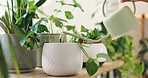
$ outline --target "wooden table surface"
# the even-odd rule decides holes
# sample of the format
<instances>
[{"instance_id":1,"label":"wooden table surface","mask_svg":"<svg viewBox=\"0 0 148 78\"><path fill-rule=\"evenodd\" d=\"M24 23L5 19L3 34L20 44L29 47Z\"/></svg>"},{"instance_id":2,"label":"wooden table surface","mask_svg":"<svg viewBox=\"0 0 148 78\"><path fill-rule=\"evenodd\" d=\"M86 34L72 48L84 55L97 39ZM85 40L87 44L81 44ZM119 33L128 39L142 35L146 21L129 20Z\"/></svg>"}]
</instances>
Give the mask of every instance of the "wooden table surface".
<instances>
[{"instance_id":1,"label":"wooden table surface","mask_svg":"<svg viewBox=\"0 0 148 78\"><path fill-rule=\"evenodd\" d=\"M36 70L30 73L21 73L20 78L90 78L87 73L86 69L85 68L81 68L83 69L77 74L73 76L63 77L58 77L50 76L43 72L42 68L38 68L37 66ZM98 70L95 75L92 76L92 78L97 76L105 72L107 72L120 67L123 65L124 65L124 61L120 60L118 60L114 61L114 64L113 64L109 62L105 62ZM15 74L10 74L10 78L17 78L19 77Z\"/></svg>"}]
</instances>

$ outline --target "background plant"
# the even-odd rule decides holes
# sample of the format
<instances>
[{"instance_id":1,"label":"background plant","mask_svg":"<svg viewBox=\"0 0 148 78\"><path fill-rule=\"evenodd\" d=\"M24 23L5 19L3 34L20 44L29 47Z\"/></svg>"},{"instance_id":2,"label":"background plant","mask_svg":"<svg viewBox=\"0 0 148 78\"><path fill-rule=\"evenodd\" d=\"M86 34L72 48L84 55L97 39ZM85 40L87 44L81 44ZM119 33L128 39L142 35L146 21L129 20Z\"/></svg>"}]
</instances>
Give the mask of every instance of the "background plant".
<instances>
[{"instance_id":1,"label":"background plant","mask_svg":"<svg viewBox=\"0 0 148 78\"><path fill-rule=\"evenodd\" d=\"M95 28L92 30L87 29L87 28L82 25L80 31L79 32L77 31L74 32L73 30L73 34L74 33L79 35L83 37L89 38L90 39L97 40L101 38L104 34L102 32L101 33L99 29ZM79 41L81 43L88 43L88 41L86 40L82 40L76 37L72 37L70 41L73 42L78 42ZM76 32L77 33L75 33L75 32Z\"/></svg>"},{"instance_id":2,"label":"background plant","mask_svg":"<svg viewBox=\"0 0 148 78\"><path fill-rule=\"evenodd\" d=\"M6 62L4 57L4 53L1 46L1 42L0 45L0 78L9 78L8 70Z\"/></svg>"},{"instance_id":3,"label":"background plant","mask_svg":"<svg viewBox=\"0 0 148 78\"><path fill-rule=\"evenodd\" d=\"M9 1L7 0L7 9L4 16L0 18L0 24L3 29L4 30L6 34L15 34L18 38L20 42L21 45L31 50L33 49L35 44L39 41L36 34L39 33L44 32L44 31L48 32L47 27L40 23L43 21L45 21L47 20L43 18L41 19L33 25L33 19L37 18L38 17L36 13L36 9L37 11L39 6L40 7L46 0L40 0L37 2L33 1L35 0L28 1L30 0L13 0Z\"/></svg>"},{"instance_id":4,"label":"background plant","mask_svg":"<svg viewBox=\"0 0 148 78\"><path fill-rule=\"evenodd\" d=\"M142 61L144 62L144 69L145 67L143 74L145 76L146 75L146 71L148 68L148 62L145 58L144 60L144 56L147 52L148 54L148 45L147 47L148 43L148 38L143 38L145 39L139 40L139 42L141 49L138 54L138 57L136 58L138 58ZM145 78L147 77L145 77L143 77Z\"/></svg>"},{"instance_id":5,"label":"background plant","mask_svg":"<svg viewBox=\"0 0 148 78\"><path fill-rule=\"evenodd\" d=\"M49 17L50 24L49 28L51 29L49 29L53 35L54 30L53 32L53 26L55 26L61 30L61 33L66 30L67 31L73 30L77 27L74 25L72 25L68 23L68 21L73 19L74 17L73 13L71 12L73 12L75 8L79 8L83 13L84 11L81 6L76 0L71 0L74 2L70 4L65 2L64 0L59 0L61 1L56 1L57 4L58 2L61 6L57 9L54 9L55 13L56 14L54 14ZM73 9L71 10L65 10L67 11L62 10L63 6L73 7ZM59 13L64 13L64 15L66 19L61 18L57 16Z\"/></svg>"},{"instance_id":6,"label":"background plant","mask_svg":"<svg viewBox=\"0 0 148 78\"><path fill-rule=\"evenodd\" d=\"M49 17L50 23L51 32L53 33L53 29L52 28L54 25L62 30L62 37L64 34L68 34L67 33L63 33L63 30L64 32L66 28L67 31L71 31L75 34L70 33L69 35L74 36L78 36L76 37L71 37L76 40L77 38L82 37L79 33L79 32L76 31L76 26L74 25L70 25L68 22L68 20L72 20L74 17L74 15L72 13L73 9L72 11L64 11L64 16L65 14L66 19L60 18L56 16L58 13L63 12L62 9L63 6L72 6L74 8L79 8L82 12L84 11L81 6L78 2L75 1L77 0L73 0L73 4L65 3L64 0L60 0L62 1L56 1L56 2L61 4L61 7L58 9L53 10L56 12L55 15L52 15ZM111 61L111 60L108 55L104 54L105 53L99 54L96 55L96 59L91 58L87 53L82 46L82 44L78 43L79 46L82 51L86 56L88 59L86 66L87 71L90 76L91 76L96 73L99 67L99 61L98 63L97 58L101 57L105 58L110 61ZM96 34L93 33L93 34L88 32L88 29L86 28L82 25L81 28L81 32L85 32L89 33L90 37L92 37ZM96 28L93 32L97 32L98 33L97 30ZM83 36L86 38L87 38L84 34ZM98 36L96 36L94 38L96 37L98 40ZM62 39L61 42L64 42ZM98 35L100 34L97 34Z\"/></svg>"},{"instance_id":7,"label":"background plant","mask_svg":"<svg viewBox=\"0 0 148 78\"><path fill-rule=\"evenodd\" d=\"M7 34L9 42L9 45L12 57L15 68L18 75L18 78L19 78L20 72L19 74L19 69L14 48L13 43L12 45L12 41L9 35L9 34L13 34L17 37L15 39L20 41L20 44L25 47L29 50L31 50L33 49L35 44L39 41L37 38L36 34L42 32L47 31L44 29L47 29L46 26L42 25L41 22L46 20L43 18L38 21L38 22L33 25L32 20L37 17L36 10L47 0L40 0L37 2L36 2L33 0L32 1L28 0L9 0L9 1L7 0L7 9L3 17L0 18L0 25L6 34ZM4 69L6 70L1 70L5 72L1 73L3 75L4 73L7 74L7 68ZM2 66L6 63L4 62L0 62L3 64L1 64ZM0 59L3 61L6 59ZM8 75L7 77L5 76L4 78L8 78ZM42 30L43 28L44 30L44 31ZM36 31L37 29L37 33ZM6 67L5 65L4 67ZM39 28L41 29L38 29Z\"/></svg>"}]
</instances>

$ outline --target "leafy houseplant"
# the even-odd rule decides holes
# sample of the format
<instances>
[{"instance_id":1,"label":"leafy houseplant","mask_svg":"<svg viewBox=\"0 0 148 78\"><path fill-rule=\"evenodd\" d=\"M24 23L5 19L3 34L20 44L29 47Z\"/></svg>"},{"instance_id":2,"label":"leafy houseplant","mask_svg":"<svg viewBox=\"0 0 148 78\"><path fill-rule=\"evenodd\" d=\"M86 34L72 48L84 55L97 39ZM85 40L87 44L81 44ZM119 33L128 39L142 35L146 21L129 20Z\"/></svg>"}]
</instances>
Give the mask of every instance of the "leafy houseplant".
<instances>
[{"instance_id":1,"label":"leafy houseplant","mask_svg":"<svg viewBox=\"0 0 148 78\"><path fill-rule=\"evenodd\" d=\"M77 73L81 70L82 66L82 54L80 49L78 45L76 44L78 43L65 43L64 37L63 37L64 35L63 34L60 40L61 43L45 43L43 48L42 61L42 65L43 69L47 74L57 76L62 76L73 75ZM73 7L75 7L73 8L78 7L83 11L83 10L80 5L80 4L75 1L77 0L73 0L73 3L71 4L66 3L62 0L60 1L56 1L56 2L61 4L61 8L59 9L55 9L56 15L51 15L49 18L50 22L51 34L50 36L54 36L52 34L54 33L52 27L55 26L58 28L62 29L60 30L62 31L66 29L68 30L75 27L76 26L69 25L65 25L69 23L68 22L67 20L70 20L74 18L74 17L71 11L66 11L64 12L65 14L66 19L63 19L56 16L58 12L59 13L63 11L61 10L63 6L68 6L68 5Z\"/></svg>"},{"instance_id":2,"label":"leafy houseplant","mask_svg":"<svg viewBox=\"0 0 148 78\"><path fill-rule=\"evenodd\" d=\"M94 59L95 57L96 59L96 55L102 53L103 53L107 54L107 50L104 44L100 41L101 42L89 43L88 41L79 39L80 38L72 37L70 41L73 42L77 42L81 43L88 54L89 55ZM99 29L95 28L93 30L89 30L83 26L81 26L81 28L80 32L77 31L79 34L80 35L87 38L95 40L97 40L101 38L102 35L103 37L103 34ZM88 58L84 56L83 57L83 63L84 61L83 65L85 68L86 64ZM103 64L104 60L105 61L107 60L103 58L98 58L99 63L102 64Z\"/></svg>"},{"instance_id":3,"label":"leafy houseplant","mask_svg":"<svg viewBox=\"0 0 148 78\"><path fill-rule=\"evenodd\" d=\"M32 22L33 18L35 18L37 17L36 10L47 0L39 0L36 4L34 0L31 1L27 0L13 0L9 1L7 0L7 11L5 12L5 16L3 16L0 20L0 25L3 29L5 31L6 35L0 35L6 38L6 41L7 39L9 43L2 47L4 51L10 48L10 50L6 51L10 54L9 56L6 52L5 57L11 57L7 59L7 63L9 64L8 69L9 67L10 72L16 72L14 71L16 67L17 74L18 73L20 68L20 72L28 72L33 71L36 65L35 60L35 52L28 52L26 51L32 50L35 46L35 44L40 40L38 40L36 35L37 33L47 31L44 29L47 29L46 26L42 25L41 22L46 20L43 18L38 21L38 22L33 25ZM14 62L10 61L12 56ZM1 41L5 40L4 38L3 40L1 36ZM26 70L29 68L31 70ZM12 65L14 64L15 68ZM40 30L43 29L45 30ZM19 64L19 69L18 67ZM10 62L8 62L9 60ZM39 28L41 29L38 29Z\"/></svg>"},{"instance_id":4,"label":"leafy houseplant","mask_svg":"<svg viewBox=\"0 0 148 78\"><path fill-rule=\"evenodd\" d=\"M138 26L139 22L138 21L131 10L130 11L129 7L126 6L118 10L114 13L111 16L107 17L107 19L102 22L107 25L104 26L109 30L107 31L111 31L105 36L104 36L98 40L94 40L84 37L81 36L77 34L77 32L75 30L75 26L66 26L63 24L67 22L67 21L60 18L56 17L52 15L49 19L50 19L51 26L51 28L54 23L57 27L61 27L62 29L62 34L61 36L66 34L77 37L81 39L86 40L90 43L102 41L103 40L110 36L112 36L113 39L120 37L129 31ZM99 57L103 57L109 60L110 61L112 60L105 54L97 54L96 58L94 59L89 56L83 47L82 44L78 43L80 48L84 54L85 54L88 59L86 66L87 71L90 76L91 76L96 73L99 67L99 62L98 64L97 60ZM62 6L64 5L68 5L76 7L79 7L81 9L80 5L75 1L77 0L73 0L73 3L75 4L68 4L63 1L58 1ZM74 34L64 31L64 29L65 27L69 29L74 31ZM124 17L126 16L127 18L127 15L129 19L132 19L130 20L126 20L128 19ZM120 23L124 23L127 25L120 25ZM71 17L72 13L70 13L72 12L68 13L68 15L70 15ZM61 11L59 10L54 10L58 12L57 13ZM62 39L61 37L61 41L61 42L65 42ZM118 20L119 18L123 18L122 20ZM44 53L44 49L43 51L43 55L47 55L45 54ZM45 53L47 53L47 50L45 50ZM44 69L45 69L44 65L43 68ZM49 75L50 73L50 72L48 73ZM132 24L137 24L135 25ZM66 16L67 14L65 14ZM45 45L47 45L46 43ZM42 61L44 61L43 59ZM45 72L47 73L47 71ZM68 12L65 12L66 13ZM116 22L117 21L119 22ZM132 27L129 27L130 26Z\"/></svg>"},{"instance_id":5,"label":"leafy houseplant","mask_svg":"<svg viewBox=\"0 0 148 78\"><path fill-rule=\"evenodd\" d=\"M71 11L65 11L64 13L67 20L55 16L58 15L56 14L62 12L61 8L63 7L61 6L68 6L77 7L81 9L82 12L83 10L79 3L74 0L72 4L66 3L62 0L60 1L56 1L56 2L61 4L61 5L60 9L55 9L56 15L52 15L49 17L50 23L50 28L55 25L57 27L61 29L62 33L60 39L61 43L45 43L43 48L42 61L43 66L42 64L43 69L47 74L52 75L60 76L67 75L72 75L77 73L81 68L81 65L83 64L77 64L78 63L82 63L82 54L77 55L77 52L74 53L76 53L75 56L72 57L76 59L74 62L73 59L69 56L72 56L71 51L68 54L67 50L68 50L71 49L72 49L73 52L73 49L78 50L78 54L80 52L80 48L83 52L89 59L86 67L87 67L88 74L91 76L98 70L99 66L99 61L98 63L97 58L105 56L103 57L105 57L111 61L107 55L103 53L104 54L98 54L96 58L94 59L90 57L82 46L82 44L78 43L78 46L77 43L65 43L64 39L63 41L63 36L68 33L64 32L65 30L70 31L72 30L75 33L71 35L74 36L75 36L75 34L79 35L77 31L76 30L76 26L74 25L69 25L67 19L68 20L74 19L74 17ZM75 64L77 65L73 67L69 61L71 59L72 62L73 60L73 64ZM65 70L65 73L62 72L64 71L59 71L63 69L69 69L70 70ZM64 60L67 58L65 57L69 57L69 60ZM53 48L52 49L48 49L49 46ZM55 61L51 60L49 59L56 59ZM69 66L70 64L72 67L70 68L68 68ZM52 69L55 69L54 73L53 71L52 73ZM77 58L81 59L78 62ZM53 31L51 28L51 33L53 33ZM61 64L60 60L64 62ZM62 54L60 56L60 53L64 53ZM70 46L74 46L75 47L70 47ZM56 68L59 68L57 71ZM65 48L68 49L66 50L65 51ZM78 38L81 37L80 35ZM53 47L54 45L55 47L55 48ZM72 69L75 68L75 70ZM83 25L82 27L84 28ZM60 58L55 58L58 57ZM85 36L84 38L86 38ZM56 47L56 51L55 49ZM66 54L67 56L65 56ZM60 67L59 65L60 63ZM60 46L62 47L59 47ZM55 56L52 56L53 55ZM55 62L57 63L54 63Z\"/></svg>"},{"instance_id":6,"label":"leafy houseplant","mask_svg":"<svg viewBox=\"0 0 148 78\"><path fill-rule=\"evenodd\" d=\"M135 56L133 48L134 48L134 44L132 43L133 37L131 36L124 36L120 38L113 41L109 39L104 42L105 43L108 50L109 55L110 55L113 60L120 59L124 60L125 61L125 65L124 65L120 68L114 71L114 73L115 75L113 76L118 77L116 76L128 78L130 77L131 78L135 77L140 74L142 74L142 73L144 69L144 63L136 60L136 56ZM117 72L119 71L120 73Z\"/></svg>"}]
</instances>

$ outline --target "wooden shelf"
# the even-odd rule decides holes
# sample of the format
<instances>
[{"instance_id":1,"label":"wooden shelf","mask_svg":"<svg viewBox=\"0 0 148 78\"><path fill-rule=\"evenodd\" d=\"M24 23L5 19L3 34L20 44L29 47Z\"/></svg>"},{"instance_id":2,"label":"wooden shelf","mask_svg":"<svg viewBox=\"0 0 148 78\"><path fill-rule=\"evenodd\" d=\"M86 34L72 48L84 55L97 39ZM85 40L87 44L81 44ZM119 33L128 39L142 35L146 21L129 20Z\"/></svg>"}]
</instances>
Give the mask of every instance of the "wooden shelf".
<instances>
[{"instance_id":1,"label":"wooden shelf","mask_svg":"<svg viewBox=\"0 0 148 78\"><path fill-rule=\"evenodd\" d=\"M22 73L20 77L21 78L89 78L89 77L85 68L84 68L77 74L73 76L63 77L56 77L50 76L44 73L42 69L43 68L36 68L36 70L30 73ZM107 72L120 67L123 65L124 65L124 61L121 60L117 60L113 62L115 63L113 64L109 62L105 62L98 70L95 75L94 74L91 78L95 77L105 72ZM17 75L15 74L10 74L10 78L17 78Z\"/></svg>"}]
</instances>

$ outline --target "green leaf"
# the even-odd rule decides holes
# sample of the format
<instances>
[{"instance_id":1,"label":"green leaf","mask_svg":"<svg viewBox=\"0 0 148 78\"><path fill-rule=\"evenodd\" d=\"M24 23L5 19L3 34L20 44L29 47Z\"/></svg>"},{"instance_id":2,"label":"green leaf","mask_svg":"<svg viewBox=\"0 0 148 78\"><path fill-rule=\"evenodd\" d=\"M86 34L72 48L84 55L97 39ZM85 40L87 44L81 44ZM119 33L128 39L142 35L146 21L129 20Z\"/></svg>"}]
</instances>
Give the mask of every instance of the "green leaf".
<instances>
[{"instance_id":1,"label":"green leaf","mask_svg":"<svg viewBox=\"0 0 148 78\"><path fill-rule=\"evenodd\" d=\"M84 11L80 4L75 0L73 0L74 5L72 6L80 8L83 13Z\"/></svg>"},{"instance_id":2,"label":"green leaf","mask_svg":"<svg viewBox=\"0 0 148 78\"><path fill-rule=\"evenodd\" d=\"M38 27L42 21L43 20L40 20L32 26L29 28L35 33L37 33Z\"/></svg>"},{"instance_id":3,"label":"green leaf","mask_svg":"<svg viewBox=\"0 0 148 78\"><path fill-rule=\"evenodd\" d=\"M134 76L135 75L136 76L143 73L144 69L144 62L141 63L139 62L135 64Z\"/></svg>"},{"instance_id":4,"label":"green leaf","mask_svg":"<svg viewBox=\"0 0 148 78\"><path fill-rule=\"evenodd\" d=\"M0 73L2 74L2 78L9 78L9 75L7 66L6 62L3 51L1 46L1 42L0 45Z\"/></svg>"},{"instance_id":5,"label":"green leaf","mask_svg":"<svg viewBox=\"0 0 148 78\"><path fill-rule=\"evenodd\" d=\"M89 30L82 25L81 26L81 32L88 32Z\"/></svg>"},{"instance_id":6,"label":"green leaf","mask_svg":"<svg viewBox=\"0 0 148 78\"><path fill-rule=\"evenodd\" d=\"M147 48L147 46L145 42L143 41L145 40L140 40L139 42L141 46L142 44L142 48Z\"/></svg>"},{"instance_id":7,"label":"green leaf","mask_svg":"<svg viewBox=\"0 0 148 78\"><path fill-rule=\"evenodd\" d=\"M90 76L94 75L97 71L99 67L99 62L95 59L89 58L86 64L86 69L89 75Z\"/></svg>"},{"instance_id":8,"label":"green leaf","mask_svg":"<svg viewBox=\"0 0 148 78\"><path fill-rule=\"evenodd\" d=\"M3 16L0 18L1 23L3 23L3 25L5 25L5 26L8 30L9 33L12 33L12 30L11 27L8 21L9 19L8 20L6 18L7 15L5 15L5 17ZM5 28L4 28L5 29ZM4 30L5 31L5 30Z\"/></svg>"},{"instance_id":9,"label":"green leaf","mask_svg":"<svg viewBox=\"0 0 148 78\"><path fill-rule=\"evenodd\" d=\"M141 50L138 54L138 57L144 56L146 52L147 54L148 50L146 49Z\"/></svg>"},{"instance_id":10,"label":"green leaf","mask_svg":"<svg viewBox=\"0 0 148 78\"><path fill-rule=\"evenodd\" d=\"M5 11L5 18L4 16L5 20L5 23L7 26L10 25L10 21L11 19L7 11Z\"/></svg>"},{"instance_id":11,"label":"green leaf","mask_svg":"<svg viewBox=\"0 0 148 78\"><path fill-rule=\"evenodd\" d=\"M38 7L39 7L47 0L40 0L34 5Z\"/></svg>"},{"instance_id":12,"label":"green leaf","mask_svg":"<svg viewBox=\"0 0 148 78\"><path fill-rule=\"evenodd\" d=\"M56 27L58 27L62 28L63 27L63 23L59 21L56 21L55 23Z\"/></svg>"},{"instance_id":13,"label":"green leaf","mask_svg":"<svg viewBox=\"0 0 148 78\"><path fill-rule=\"evenodd\" d=\"M25 35L21 38L18 40L20 40L20 44L23 45L24 45L28 37L34 34L34 32L31 32Z\"/></svg>"},{"instance_id":14,"label":"green leaf","mask_svg":"<svg viewBox=\"0 0 148 78\"><path fill-rule=\"evenodd\" d=\"M53 16L54 15L50 16L49 20L55 22L59 21L57 22L62 22L62 21L67 23L67 21L61 18L55 17Z\"/></svg>"},{"instance_id":15,"label":"green leaf","mask_svg":"<svg viewBox=\"0 0 148 78\"><path fill-rule=\"evenodd\" d=\"M10 50L11 52L12 58L16 72L18 76L18 78L20 78L20 72L17 60L16 55L16 53L13 45L12 38L11 40L10 35L7 35L8 37ZM15 40L16 40L16 39L15 38Z\"/></svg>"},{"instance_id":16,"label":"green leaf","mask_svg":"<svg viewBox=\"0 0 148 78\"><path fill-rule=\"evenodd\" d=\"M16 26L14 26L16 25L12 26L14 30L14 33L18 35L17 36L19 39L20 44L23 46L25 43L28 37L34 34L34 32L25 33L24 31L20 29Z\"/></svg>"},{"instance_id":17,"label":"green leaf","mask_svg":"<svg viewBox=\"0 0 148 78\"><path fill-rule=\"evenodd\" d=\"M64 26L66 27L68 31L76 29L75 28L75 26L68 25Z\"/></svg>"},{"instance_id":18,"label":"green leaf","mask_svg":"<svg viewBox=\"0 0 148 78\"><path fill-rule=\"evenodd\" d=\"M65 17L70 20L71 19L75 18L74 17L73 14L69 11L65 11Z\"/></svg>"},{"instance_id":19,"label":"green leaf","mask_svg":"<svg viewBox=\"0 0 148 78\"><path fill-rule=\"evenodd\" d=\"M55 19L55 18L52 14L49 18L50 21Z\"/></svg>"},{"instance_id":20,"label":"green leaf","mask_svg":"<svg viewBox=\"0 0 148 78\"><path fill-rule=\"evenodd\" d=\"M7 35L8 34L8 30L5 24L1 21L0 22L0 26L4 31Z\"/></svg>"},{"instance_id":21,"label":"green leaf","mask_svg":"<svg viewBox=\"0 0 148 78\"><path fill-rule=\"evenodd\" d=\"M60 11L61 13L61 10L55 9L54 10L54 11L59 13Z\"/></svg>"},{"instance_id":22,"label":"green leaf","mask_svg":"<svg viewBox=\"0 0 148 78\"><path fill-rule=\"evenodd\" d=\"M60 1L56 1L56 3L60 3L62 5L69 5L62 0Z\"/></svg>"},{"instance_id":23,"label":"green leaf","mask_svg":"<svg viewBox=\"0 0 148 78\"><path fill-rule=\"evenodd\" d=\"M45 18L41 18L39 21L29 28L35 33L38 33L39 28L40 24L42 27L44 25L42 25L41 24L42 21L44 21L48 23L48 20ZM47 28L43 27L45 28L45 29ZM41 27L40 26L40 28L41 28ZM46 31L47 30L45 30L45 31ZM42 28L42 29L43 29L43 28Z\"/></svg>"},{"instance_id":24,"label":"green leaf","mask_svg":"<svg viewBox=\"0 0 148 78\"><path fill-rule=\"evenodd\" d=\"M43 17L42 16L41 20L46 22L47 23L48 23L48 19Z\"/></svg>"},{"instance_id":25,"label":"green leaf","mask_svg":"<svg viewBox=\"0 0 148 78\"><path fill-rule=\"evenodd\" d=\"M45 25L41 24L38 26L38 28L37 33L48 32L49 32L47 27Z\"/></svg>"},{"instance_id":26,"label":"green leaf","mask_svg":"<svg viewBox=\"0 0 148 78\"><path fill-rule=\"evenodd\" d=\"M100 57L104 58L109 61L113 63L113 62L109 56L107 54L103 53L100 53L95 56L98 58Z\"/></svg>"}]
</instances>

